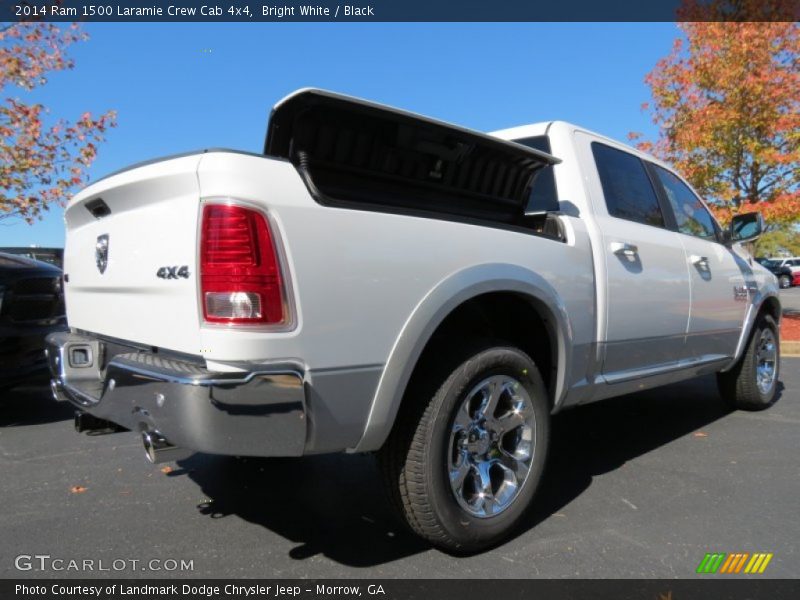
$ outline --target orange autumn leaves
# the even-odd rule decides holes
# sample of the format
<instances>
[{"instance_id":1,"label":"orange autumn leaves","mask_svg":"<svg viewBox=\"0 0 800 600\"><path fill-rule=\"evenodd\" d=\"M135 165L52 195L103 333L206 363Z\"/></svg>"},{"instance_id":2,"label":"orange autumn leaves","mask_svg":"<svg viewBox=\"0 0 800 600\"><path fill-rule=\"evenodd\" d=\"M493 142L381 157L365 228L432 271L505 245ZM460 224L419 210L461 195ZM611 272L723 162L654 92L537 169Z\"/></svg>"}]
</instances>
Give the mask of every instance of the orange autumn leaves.
<instances>
[{"instance_id":1,"label":"orange autumn leaves","mask_svg":"<svg viewBox=\"0 0 800 600\"><path fill-rule=\"evenodd\" d=\"M661 133L655 142L640 141L639 147L674 165L712 203L719 217L726 222L733 214L758 210L771 222L784 225L800 222L800 24L788 19L784 22L751 22L791 10L791 3L784 0L740 0L733 4L714 1L710 3L684 2L681 17L692 20L678 24L686 38L676 40L670 54L658 62L645 79L652 92L652 103L645 105ZM725 13L740 22L708 22L723 10L734 10L736 14ZM631 134L631 139L640 139L639 134Z\"/></svg>"},{"instance_id":2,"label":"orange autumn leaves","mask_svg":"<svg viewBox=\"0 0 800 600\"><path fill-rule=\"evenodd\" d=\"M29 222L37 220L52 202L64 203L74 188L86 181L86 169L97 155L97 146L108 128L115 126L115 113L110 111L96 117L86 112L73 121L51 118L47 107L11 95L27 92L47 83L47 73L73 68L73 63L64 53L68 46L85 38L76 24L66 27L48 23L18 23L0 25L0 152L0 218L19 217Z\"/></svg>"}]
</instances>

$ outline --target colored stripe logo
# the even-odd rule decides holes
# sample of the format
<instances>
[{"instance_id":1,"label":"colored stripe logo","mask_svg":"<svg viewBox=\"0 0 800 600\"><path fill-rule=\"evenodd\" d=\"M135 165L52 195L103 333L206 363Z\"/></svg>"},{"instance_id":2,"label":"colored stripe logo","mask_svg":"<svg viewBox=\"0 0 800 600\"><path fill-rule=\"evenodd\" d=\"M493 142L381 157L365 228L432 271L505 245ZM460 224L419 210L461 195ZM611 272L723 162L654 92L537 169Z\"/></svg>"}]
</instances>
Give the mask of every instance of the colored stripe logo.
<instances>
[{"instance_id":1,"label":"colored stripe logo","mask_svg":"<svg viewBox=\"0 0 800 600\"><path fill-rule=\"evenodd\" d=\"M773 553L706 553L703 559L695 571L699 574L714 574L718 573L723 574L759 574L764 573L769 563L773 557Z\"/></svg>"}]
</instances>

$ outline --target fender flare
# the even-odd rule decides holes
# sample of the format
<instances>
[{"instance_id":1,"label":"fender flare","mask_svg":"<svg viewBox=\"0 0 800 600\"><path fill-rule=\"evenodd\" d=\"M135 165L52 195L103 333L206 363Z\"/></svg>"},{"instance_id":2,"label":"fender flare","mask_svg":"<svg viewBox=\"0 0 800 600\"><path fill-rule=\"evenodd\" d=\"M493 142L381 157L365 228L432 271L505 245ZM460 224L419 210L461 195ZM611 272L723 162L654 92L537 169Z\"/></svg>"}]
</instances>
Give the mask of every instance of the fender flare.
<instances>
[{"instance_id":1,"label":"fender flare","mask_svg":"<svg viewBox=\"0 0 800 600\"><path fill-rule=\"evenodd\" d=\"M416 306L404 324L393 346L377 387L363 435L354 452L378 450L389 435L411 375L425 347L438 327L451 312L468 300L492 292L515 292L530 300L537 310L542 311L556 342L555 346L557 366L556 380L553 389L553 411L557 410L566 392L565 386L571 365L569 346L572 335L571 325L564 303L553 287L539 274L519 266L507 264L484 264L467 268L453 273L428 292Z\"/></svg>"},{"instance_id":2,"label":"fender flare","mask_svg":"<svg viewBox=\"0 0 800 600\"><path fill-rule=\"evenodd\" d=\"M739 340L733 358L721 371L726 372L733 368L739 361L745 350L757 317L762 311L766 302L771 298L775 298L780 308L780 298L778 293L772 289L765 292L758 290L752 302L748 307Z\"/></svg>"}]
</instances>

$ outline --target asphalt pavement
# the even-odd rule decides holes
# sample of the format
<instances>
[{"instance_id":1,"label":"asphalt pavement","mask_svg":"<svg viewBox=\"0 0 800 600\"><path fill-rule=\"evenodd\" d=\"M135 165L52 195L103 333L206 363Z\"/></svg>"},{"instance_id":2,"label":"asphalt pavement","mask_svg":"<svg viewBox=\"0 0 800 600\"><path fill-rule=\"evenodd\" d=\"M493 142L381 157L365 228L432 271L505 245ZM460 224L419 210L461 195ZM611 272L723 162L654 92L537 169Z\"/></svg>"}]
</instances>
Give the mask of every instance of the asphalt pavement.
<instances>
[{"instance_id":1,"label":"asphalt pavement","mask_svg":"<svg viewBox=\"0 0 800 600\"><path fill-rule=\"evenodd\" d=\"M44 384L20 388L0 397L0 577L330 577L525 578L529 577L692 578L706 552L766 552L775 554L762 577L791 578L800 575L800 503L800 359L783 359L781 399L772 409L758 413L730 412L718 398L713 379L708 377L580 408L555 416L551 457L541 493L518 533L503 546L473 557L455 557L429 547L399 527L385 501L371 456L338 455L293 459L238 459L197 454L176 464L153 466L145 461L138 436L130 432L91 437L73 432L71 407L53 402ZM71 568L91 560L95 571Z\"/></svg>"},{"instance_id":2,"label":"asphalt pavement","mask_svg":"<svg viewBox=\"0 0 800 600\"><path fill-rule=\"evenodd\" d=\"M800 315L800 286L796 287L780 290L779 295L784 314L789 314Z\"/></svg>"}]
</instances>

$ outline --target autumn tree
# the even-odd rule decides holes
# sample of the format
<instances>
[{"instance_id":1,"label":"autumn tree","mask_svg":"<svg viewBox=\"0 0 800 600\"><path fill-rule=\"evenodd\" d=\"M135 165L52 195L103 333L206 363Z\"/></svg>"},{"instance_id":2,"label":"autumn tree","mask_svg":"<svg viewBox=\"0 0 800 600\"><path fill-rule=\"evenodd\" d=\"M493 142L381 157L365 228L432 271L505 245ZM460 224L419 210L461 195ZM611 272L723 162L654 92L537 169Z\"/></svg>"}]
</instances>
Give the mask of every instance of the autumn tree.
<instances>
[{"instance_id":1,"label":"autumn tree","mask_svg":"<svg viewBox=\"0 0 800 600\"><path fill-rule=\"evenodd\" d=\"M48 73L73 68L73 63L64 53L71 44L85 39L77 24L65 27L49 23L15 23L0 25L0 169L0 219L17 217L33 223L53 203L63 204L75 187L86 182L86 171L96 156L98 143L102 141L107 128L115 125L115 114L112 110L95 118L87 111L72 122L52 117L45 106L12 96L12 91L24 93L46 84Z\"/></svg>"},{"instance_id":2,"label":"autumn tree","mask_svg":"<svg viewBox=\"0 0 800 600\"><path fill-rule=\"evenodd\" d=\"M800 221L800 26L791 18L797 4L780 0L689 0L683 4L679 27L684 35L675 40L671 53L659 61L645 79L652 92L652 103L645 104L660 132L656 142L642 141L638 134L631 134L631 139L640 139L638 146L675 166L710 203L719 218L726 223L733 214L757 210L763 213L773 229L794 232Z\"/></svg>"}]
</instances>

